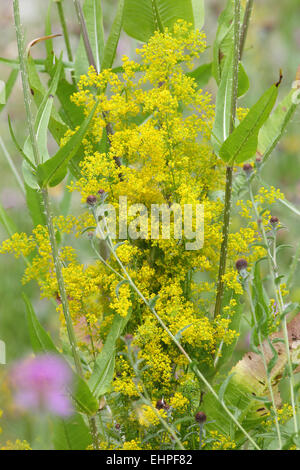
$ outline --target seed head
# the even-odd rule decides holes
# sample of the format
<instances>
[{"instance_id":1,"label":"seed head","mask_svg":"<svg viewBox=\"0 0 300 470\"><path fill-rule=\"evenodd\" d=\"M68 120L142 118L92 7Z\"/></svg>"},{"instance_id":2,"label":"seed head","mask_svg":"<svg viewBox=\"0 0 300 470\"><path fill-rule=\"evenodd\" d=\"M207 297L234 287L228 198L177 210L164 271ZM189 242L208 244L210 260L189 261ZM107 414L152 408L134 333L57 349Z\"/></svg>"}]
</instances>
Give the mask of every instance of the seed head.
<instances>
[{"instance_id":1,"label":"seed head","mask_svg":"<svg viewBox=\"0 0 300 470\"><path fill-rule=\"evenodd\" d=\"M279 221L278 217L274 216L273 215L270 219L270 224L274 227L276 227L278 225Z\"/></svg>"},{"instance_id":2,"label":"seed head","mask_svg":"<svg viewBox=\"0 0 300 470\"><path fill-rule=\"evenodd\" d=\"M252 165L250 163L246 163L243 165L243 169L247 176L248 176L252 173L253 169Z\"/></svg>"}]
</instances>

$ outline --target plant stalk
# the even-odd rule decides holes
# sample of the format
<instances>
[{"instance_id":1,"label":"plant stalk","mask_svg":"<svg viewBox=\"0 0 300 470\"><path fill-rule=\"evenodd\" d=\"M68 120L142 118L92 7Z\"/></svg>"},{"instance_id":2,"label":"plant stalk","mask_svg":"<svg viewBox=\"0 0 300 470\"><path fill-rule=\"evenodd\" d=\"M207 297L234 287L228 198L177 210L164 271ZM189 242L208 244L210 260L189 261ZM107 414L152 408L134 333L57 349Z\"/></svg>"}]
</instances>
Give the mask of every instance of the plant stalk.
<instances>
[{"instance_id":1,"label":"plant stalk","mask_svg":"<svg viewBox=\"0 0 300 470\"><path fill-rule=\"evenodd\" d=\"M73 55L70 40L68 29L66 23L65 15L62 0L56 0L57 7L61 25L65 42L68 59L71 62L73 62ZM73 84L76 85L74 70L72 71L71 72L71 76Z\"/></svg>"},{"instance_id":2,"label":"plant stalk","mask_svg":"<svg viewBox=\"0 0 300 470\"><path fill-rule=\"evenodd\" d=\"M243 23L241 29L240 39L239 52L239 57L241 61L242 57L244 50L247 35L250 22L251 15L252 13L254 0L247 0L247 5L246 3L244 18Z\"/></svg>"},{"instance_id":3,"label":"plant stalk","mask_svg":"<svg viewBox=\"0 0 300 470\"><path fill-rule=\"evenodd\" d=\"M214 318L220 315L224 291L224 284L223 277L226 271L226 266L228 246L228 241L230 221L232 190L233 166L227 166L226 171L226 182L225 193L224 210L223 227L222 240L220 254L219 269L217 287L217 291L214 312ZM235 126L236 110L237 105L238 83L239 62L240 54L239 50L240 40L240 15L241 9L240 0L235 0L234 21L234 48L233 71L233 77L232 86L233 88L231 110L231 117L229 133L233 132Z\"/></svg>"}]
</instances>

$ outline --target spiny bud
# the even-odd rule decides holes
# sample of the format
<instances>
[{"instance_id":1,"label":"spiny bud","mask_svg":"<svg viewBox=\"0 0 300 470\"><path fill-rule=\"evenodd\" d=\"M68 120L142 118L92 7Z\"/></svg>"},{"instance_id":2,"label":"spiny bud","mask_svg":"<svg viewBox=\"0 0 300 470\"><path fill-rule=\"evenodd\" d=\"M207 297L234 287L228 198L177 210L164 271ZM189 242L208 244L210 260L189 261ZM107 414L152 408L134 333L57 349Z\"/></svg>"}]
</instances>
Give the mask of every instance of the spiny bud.
<instances>
[{"instance_id":1,"label":"spiny bud","mask_svg":"<svg viewBox=\"0 0 300 470\"><path fill-rule=\"evenodd\" d=\"M95 205L97 201L97 199L95 195L89 195L86 200L87 204L93 206L91 205Z\"/></svg>"},{"instance_id":2,"label":"spiny bud","mask_svg":"<svg viewBox=\"0 0 300 470\"><path fill-rule=\"evenodd\" d=\"M278 217L274 216L273 215L270 219L270 224L274 227L276 227L278 225L279 221Z\"/></svg>"},{"instance_id":3,"label":"spiny bud","mask_svg":"<svg viewBox=\"0 0 300 470\"><path fill-rule=\"evenodd\" d=\"M99 189L98 193L99 195L103 195L105 192L105 190L103 189Z\"/></svg>"},{"instance_id":4,"label":"spiny bud","mask_svg":"<svg viewBox=\"0 0 300 470\"><path fill-rule=\"evenodd\" d=\"M247 269L248 265L247 261L245 259L241 258L236 261L236 268L239 272L243 270Z\"/></svg>"},{"instance_id":5,"label":"spiny bud","mask_svg":"<svg viewBox=\"0 0 300 470\"><path fill-rule=\"evenodd\" d=\"M243 165L243 169L247 176L248 176L252 173L253 169L252 165L250 163L246 163Z\"/></svg>"},{"instance_id":6,"label":"spiny bud","mask_svg":"<svg viewBox=\"0 0 300 470\"><path fill-rule=\"evenodd\" d=\"M206 414L203 412L198 412L195 416L195 420L200 424L204 424L206 422L207 418Z\"/></svg>"}]
</instances>

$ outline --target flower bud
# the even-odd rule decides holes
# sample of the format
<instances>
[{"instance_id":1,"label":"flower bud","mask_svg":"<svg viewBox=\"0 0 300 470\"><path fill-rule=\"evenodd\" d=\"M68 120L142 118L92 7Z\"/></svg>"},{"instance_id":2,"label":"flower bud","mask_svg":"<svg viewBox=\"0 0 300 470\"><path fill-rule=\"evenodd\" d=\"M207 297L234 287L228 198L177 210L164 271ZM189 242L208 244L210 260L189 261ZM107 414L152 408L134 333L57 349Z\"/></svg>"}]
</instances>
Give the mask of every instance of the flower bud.
<instances>
[{"instance_id":1,"label":"flower bud","mask_svg":"<svg viewBox=\"0 0 300 470\"><path fill-rule=\"evenodd\" d=\"M92 195L89 195L86 200L87 204L92 206L96 204L97 200L96 196Z\"/></svg>"},{"instance_id":2,"label":"flower bud","mask_svg":"<svg viewBox=\"0 0 300 470\"><path fill-rule=\"evenodd\" d=\"M105 190L103 189L99 189L98 193L99 195L103 195L105 192Z\"/></svg>"},{"instance_id":3,"label":"flower bud","mask_svg":"<svg viewBox=\"0 0 300 470\"><path fill-rule=\"evenodd\" d=\"M248 264L246 260L242 258L236 261L236 268L239 272L243 270L246 270L248 266Z\"/></svg>"},{"instance_id":4,"label":"flower bud","mask_svg":"<svg viewBox=\"0 0 300 470\"><path fill-rule=\"evenodd\" d=\"M273 228L274 228L278 225L279 221L278 217L274 216L272 216L269 221Z\"/></svg>"},{"instance_id":5,"label":"flower bud","mask_svg":"<svg viewBox=\"0 0 300 470\"><path fill-rule=\"evenodd\" d=\"M195 420L200 424L204 424L206 422L207 418L206 414L203 412L198 412L195 416Z\"/></svg>"},{"instance_id":6,"label":"flower bud","mask_svg":"<svg viewBox=\"0 0 300 470\"><path fill-rule=\"evenodd\" d=\"M248 175L252 173L253 169L252 165L249 163L245 163L243 166L243 168L244 172Z\"/></svg>"}]
</instances>

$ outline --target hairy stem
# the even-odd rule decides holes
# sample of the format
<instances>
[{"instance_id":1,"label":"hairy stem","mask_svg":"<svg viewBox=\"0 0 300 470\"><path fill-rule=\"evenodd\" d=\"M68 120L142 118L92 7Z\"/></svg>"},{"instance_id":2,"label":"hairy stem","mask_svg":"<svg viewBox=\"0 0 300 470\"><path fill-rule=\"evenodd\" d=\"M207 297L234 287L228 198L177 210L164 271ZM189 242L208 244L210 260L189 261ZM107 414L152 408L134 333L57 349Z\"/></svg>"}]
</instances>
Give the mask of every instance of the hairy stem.
<instances>
[{"instance_id":1,"label":"hairy stem","mask_svg":"<svg viewBox=\"0 0 300 470\"><path fill-rule=\"evenodd\" d=\"M90 65L94 66L95 71L99 72L101 71L97 70L96 63L93 53L91 45L89 39L87 28L80 2L79 0L73 0L76 12L82 35L84 44L88 59Z\"/></svg>"},{"instance_id":2,"label":"hairy stem","mask_svg":"<svg viewBox=\"0 0 300 470\"><path fill-rule=\"evenodd\" d=\"M226 171L226 182L225 193L224 210L223 227L222 240L220 254L219 269L217 287L217 291L214 312L214 319L220 314L224 290L224 284L223 277L226 271L226 267L228 246L228 240L230 221L232 190L233 166L227 166ZM240 41L240 15L241 9L240 0L235 0L234 21L234 50L233 69L232 92L231 115L230 128L229 132L232 133L234 129L235 123L237 102L238 86L239 56L240 57L239 47Z\"/></svg>"},{"instance_id":3,"label":"hairy stem","mask_svg":"<svg viewBox=\"0 0 300 470\"><path fill-rule=\"evenodd\" d=\"M239 57L241 61L245 45L247 35L250 22L251 15L252 13L254 0L247 0L247 5L246 3L244 18L243 23L241 27L240 41L239 48Z\"/></svg>"}]
</instances>

